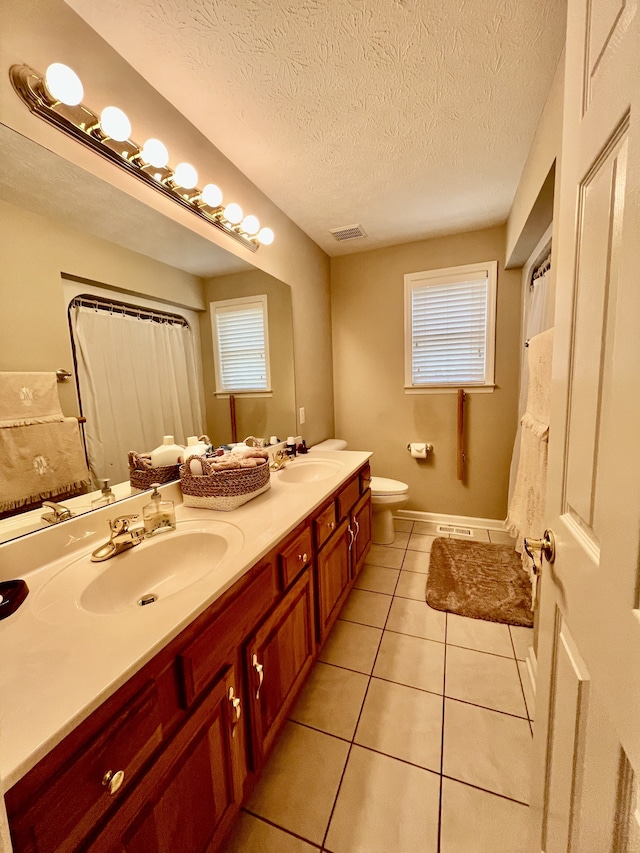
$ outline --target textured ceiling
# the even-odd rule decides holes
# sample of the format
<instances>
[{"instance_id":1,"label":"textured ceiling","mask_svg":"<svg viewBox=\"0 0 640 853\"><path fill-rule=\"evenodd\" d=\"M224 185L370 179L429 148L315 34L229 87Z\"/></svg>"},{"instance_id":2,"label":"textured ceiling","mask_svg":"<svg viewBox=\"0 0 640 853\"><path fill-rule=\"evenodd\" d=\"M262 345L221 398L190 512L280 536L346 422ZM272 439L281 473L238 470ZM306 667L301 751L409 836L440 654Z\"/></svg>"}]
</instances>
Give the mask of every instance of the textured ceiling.
<instances>
[{"instance_id":1,"label":"textured ceiling","mask_svg":"<svg viewBox=\"0 0 640 853\"><path fill-rule=\"evenodd\" d=\"M495 224L505 221L563 44L566 0L295 0L73 0L66 1L107 41L330 255L334 255ZM338 244L328 230L360 222L368 237Z\"/></svg>"}]
</instances>

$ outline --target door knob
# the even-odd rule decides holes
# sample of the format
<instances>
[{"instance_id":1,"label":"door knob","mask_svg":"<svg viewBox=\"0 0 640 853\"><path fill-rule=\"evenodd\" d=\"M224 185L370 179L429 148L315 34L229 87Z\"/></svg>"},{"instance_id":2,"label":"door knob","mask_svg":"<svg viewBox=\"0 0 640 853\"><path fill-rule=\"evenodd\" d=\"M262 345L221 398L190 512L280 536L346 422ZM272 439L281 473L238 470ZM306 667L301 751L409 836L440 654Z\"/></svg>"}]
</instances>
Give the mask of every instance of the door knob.
<instances>
[{"instance_id":1,"label":"door knob","mask_svg":"<svg viewBox=\"0 0 640 853\"><path fill-rule=\"evenodd\" d=\"M544 558L550 563L554 563L556 551L554 533L550 530L545 530L542 539L537 539L525 537L523 542L525 551L532 561L534 573L537 574L539 570L536 565L533 551L539 551Z\"/></svg>"}]
</instances>

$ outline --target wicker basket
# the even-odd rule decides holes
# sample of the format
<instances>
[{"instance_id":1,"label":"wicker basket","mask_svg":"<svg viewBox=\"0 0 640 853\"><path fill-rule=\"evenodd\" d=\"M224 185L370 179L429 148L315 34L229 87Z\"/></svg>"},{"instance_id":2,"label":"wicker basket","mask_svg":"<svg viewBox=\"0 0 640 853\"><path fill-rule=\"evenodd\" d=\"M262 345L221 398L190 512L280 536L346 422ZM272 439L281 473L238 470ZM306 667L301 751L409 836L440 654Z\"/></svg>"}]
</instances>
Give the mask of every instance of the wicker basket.
<instances>
[{"instance_id":1,"label":"wicker basket","mask_svg":"<svg viewBox=\"0 0 640 853\"><path fill-rule=\"evenodd\" d=\"M162 484L179 479L179 465L164 466L156 467L150 467L150 454L141 454L131 451L129 454L129 467L130 483L132 488L141 491L149 489L155 483Z\"/></svg>"},{"instance_id":2,"label":"wicker basket","mask_svg":"<svg viewBox=\"0 0 640 853\"><path fill-rule=\"evenodd\" d=\"M252 467L222 470L217 470L212 467L210 462L202 457L190 457L180 468L180 483L183 494L183 504L186 506L226 511L233 510L257 496L270 488L270 472L267 460L262 464ZM191 472L190 461L196 458L202 467L203 474L195 476Z\"/></svg>"}]
</instances>

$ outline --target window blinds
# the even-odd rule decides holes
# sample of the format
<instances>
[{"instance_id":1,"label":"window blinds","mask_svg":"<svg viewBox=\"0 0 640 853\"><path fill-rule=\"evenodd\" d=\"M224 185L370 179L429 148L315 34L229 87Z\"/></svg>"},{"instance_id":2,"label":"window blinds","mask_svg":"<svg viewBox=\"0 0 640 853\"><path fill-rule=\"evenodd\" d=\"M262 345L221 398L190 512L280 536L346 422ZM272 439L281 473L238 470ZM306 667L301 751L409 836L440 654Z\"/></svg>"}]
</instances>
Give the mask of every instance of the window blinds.
<instances>
[{"instance_id":1,"label":"window blinds","mask_svg":"<svg viewBox=\"0 0 640 853\"><path fill-rule=\"evenodd\" d=\"M424 285L417 284L412 289L411 343L412 351L411 375L412 385L459 385L482 384L486 382L487 352L487 315L489 284L487 272L480 272L472 277L454 276L454 280L438 281Z\"/></svg>"},{"instance_id":2,"label":"window blinds","mask_svg":"<svg viewBox=\"0 0 640 853\"><path fill-rule=\"evenodd\" d=\"M264 303L260 301L247 301L242 304L230 305L218 304L215 308L215 326L217 341L219 386L217 391L243 391L268 390L269 384L265 336L265 322Z\"/></svg>"}]
</instances>

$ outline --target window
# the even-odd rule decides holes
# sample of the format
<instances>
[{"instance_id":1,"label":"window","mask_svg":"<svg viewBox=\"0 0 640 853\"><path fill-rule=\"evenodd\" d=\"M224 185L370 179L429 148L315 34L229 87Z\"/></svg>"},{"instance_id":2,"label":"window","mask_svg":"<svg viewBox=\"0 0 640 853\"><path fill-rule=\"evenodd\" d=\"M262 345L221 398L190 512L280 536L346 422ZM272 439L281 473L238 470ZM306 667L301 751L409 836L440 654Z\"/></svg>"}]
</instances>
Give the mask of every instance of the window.
<instances>
[{"instance_id":1,"label":"window","mask_svg":"<svg viewBox=\"0 0 640 853\"><path fill-rule=\"evenodd\" d=\"M271 392L269 357L267 302L266 294L210 303L215 359L217 393L226 393Z\"/></svg>"},{"instance_id":2,"label":"window","mask_svg":"<svg viewBox=\"0 0 640 853\"><path fill-rule=\"evenodd\" d=\"M405 275L405 389L409 392L432 392L463 387L492 390L494 386L494 369L497 262L491 262L409 274Z\"/></svg>"}]
</instances>

